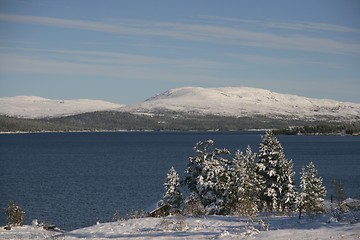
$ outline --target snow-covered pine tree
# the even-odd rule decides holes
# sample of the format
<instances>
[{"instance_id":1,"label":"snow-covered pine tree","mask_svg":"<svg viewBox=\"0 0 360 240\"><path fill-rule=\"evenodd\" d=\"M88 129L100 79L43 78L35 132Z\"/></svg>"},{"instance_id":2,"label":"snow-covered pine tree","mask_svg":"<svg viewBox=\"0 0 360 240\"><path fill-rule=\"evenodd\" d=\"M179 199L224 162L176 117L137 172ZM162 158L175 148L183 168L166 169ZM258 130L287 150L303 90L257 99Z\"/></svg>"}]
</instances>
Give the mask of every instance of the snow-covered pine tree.
<instances>
[{"instance_id":1,"label":"snow-covered pine tree","mask_svg":"<svg viewBox=\"0 0 360 240\"><path fill-rule=\"evenodd\" d=\"M218 149L212 147L214 142L211 139L203 142L198 142L194 148L197 154L196 156L189 159L189 162L185 172L186 178L185 176L184 184L188 187L191 192L196 194L205 208L206 214L225 214L230 200L230 193L231 189L230 186L231 176L229 171L230 167L230 161L227 159L220 156L231 153L226 149Z\"/></svg>"},{"instance_id":2,"label":"snow-covered pine tree","mask_svg":"<svg viewBox=\"0 0 360 240\"><path fill-rule=\"evenodd\" d=\"M226 149L214 149L212 154L210 158L206 161L203 169L203 175L199 179L198 185L197 187L199 192L202 197L203 203L205 207L206 214L227 214L228 204L230 203L231 193L230 183L231 181L230 162L228 159L221 157L221 155L231 153Z\"/></svg>"},{"instance_id":3,"label":"snow-covered pine tree","mask_svg":"<svg viewBox=\"0 0 360 240\"><path fill-rule=\"evenodd\" d=\"M259 198L258 197L260 192L261 182L260 176L258 176L255 170L256 164L255 160L256 158L256 154L253 154L249 145L246 150L246 154L238 150L235 155L233 162L233 180L232 184L234 189L232 208L232 213L252 217L256 216L258 210L257 206L259 202Z\"/></svg>"},{"instance_id":4,"label":"snow-covered pine tree","mask_svg":"<svg viewBox=\"0 0 360 240\"><path fill-rule=\"evenodd\" d=\"M177 212L178 211L182 208L183 202L183 198L182 194L180 190L180 185L179 176L174 167L171 167L167 175L166 182L164 183L165 191L164 195L161 201L158 203L159 207L161 206L168 205L171 207L171 211Z\"/></svg>"},{"instance_id":5,"label":"snow-covered pine tree","mask_svg":"<svg viewBox=\"0 0 360 240\"><path fill-rule=\"evenodd\" d=\"M284 157L285 158L280 158L279 165L282 166L279 170L281 178L280 180L283 184L283 187L280 193L281 205L280 203L281 208L278 210L283 211L292 211L296 210L296 204L297 192L295 182L295 172L293 168L293 164L292 160L288 160Z\"/></svg>"},{"instance_id":6,"label":"snow-covered pine tree","mask_svg":"<svg viewBox=\"0 0 360 240\"><path fill-rule=\"evenodd\" d=\"M285 158L285 154L281 145L271 130L267 130L265 135L263 137L259 147L258 160L256 169L258 174L262 177L265 183L260 194L260 199L262 203L262 207L264 211L276 211L281 212L283 211L294 210L296 205L296 190L294 180L295 173L293 169L293 163Z\"/></svg>"},{"instance_id":7,"label":"snow-covered pine tree","mask_svg":"<svg viewBox=\"0 0 360 240\"><path fill-rule=\"evenodd\" d=\"M211 153L207 150L212 147L214 143L214 141L210 139L203 142L201 141L197 142L193 148L196 153L196 156L192 157L190 157L185 172L185 179L183 182L184 185L187 186L191 193L196 193L197 196L198 194L197 187L199 178L202 174L204 165L206 160L211 157Z\"/></svg>"},{"instance_id":8,"label":"snow-covered pine tree","mask_svg":"<svg viewBox=\"0 0 360 240\"><path fill-rule=\"evenodd\" d=\"M319 176L314 164L311 161L306 167L306 169L303 167L301 171L300 183L300 187L301 191L298 196L297 201L297 205L299 213L299 218L301 218L302 211L310 214L315 213L319 213L326 212L326 208L323 202L326 195L326 189L323 183L323 179Z\"/></svg>"}]
</instances>

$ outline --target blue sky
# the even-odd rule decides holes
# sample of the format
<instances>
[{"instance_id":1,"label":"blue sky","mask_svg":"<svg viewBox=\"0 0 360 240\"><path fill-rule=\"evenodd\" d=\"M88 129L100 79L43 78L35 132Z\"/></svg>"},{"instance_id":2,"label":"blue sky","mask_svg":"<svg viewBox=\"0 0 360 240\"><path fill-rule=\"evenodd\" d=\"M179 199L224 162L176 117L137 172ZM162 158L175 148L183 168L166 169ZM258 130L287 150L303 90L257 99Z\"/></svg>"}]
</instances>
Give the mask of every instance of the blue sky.
<instances>
[{"instance_id":1,"label":"blue sky","mask_svg":"<svg viewBox=\"0 0 360 240\"><path fill-rule=\"evenodd\" d=\"M55 1L0 0L0 96L33 95L56 99L74 99L79 98L100 99L125 104L138 103L158 93L175 87L190 86L208 87L241 86L264 88L277 92L294 94L318 98L327 98L345 101L360 102L360 1L354 0L323 1L309 0L295 1L221 0L178 0L101 0L69 0Z\"/></svg>"}]
</instances>

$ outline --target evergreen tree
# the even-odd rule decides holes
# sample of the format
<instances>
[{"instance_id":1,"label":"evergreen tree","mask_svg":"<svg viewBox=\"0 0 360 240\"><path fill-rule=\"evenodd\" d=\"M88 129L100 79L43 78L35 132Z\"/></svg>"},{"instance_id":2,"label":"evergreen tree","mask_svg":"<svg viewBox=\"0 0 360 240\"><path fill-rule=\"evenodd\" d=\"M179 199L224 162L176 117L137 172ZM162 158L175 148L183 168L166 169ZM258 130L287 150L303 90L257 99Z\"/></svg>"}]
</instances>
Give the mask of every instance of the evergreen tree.
<instances>
[{"instance_id":1,"label":"evergreen tree","mask_svg":"<svg viewBox=\"0 0 360 240\"><path fill-rule=\"evenodd\" d=\"M163 198L159 203L158 205L160 206L169 205L173 211L179 211L181 208L183 204L183 197L181 192L179 188L180 188L179 176L174 167L171 167L167 175L166 182L164 183L165 191Z\"/></svg>"},{"instance_id":2,"label":"evergreen tree","mask_svg":"<svg viewBox=\"0 0 360 240\"><path fill-rule=\"evenodd\" d=\"M230 167L230 161L227 159L220 156L231 153L226 149L222 149L212 148L214 142L211 139L204 142L198 142L194 148L197 154L197 156L190 158L185 172L186 176L184 183L189 188L190 192L195 193L199 198L202 204L205 208L206 214L225 214L228 205L230 201L229 197L231 189L230 186L231 176L229 171Z\"/></svg>"},{"instance_id":3,"label":"evergreen tree","mask_svg":"<svg viewBox=\"0 0 360 240\"><path fill-rule=\"evenodd\" d=\"M280 211L278 212L294 210L296 198L296 190L294 182L294 177L295 173L293 169L293 162L286 159L281 145L271 130L268 130L263 138L259 148L258 161L256 169L258 174L262 177L265 183L260 194L260 199L263 205L263 210L274 211Z\"/></svg>"},{"instance_id":4,"label":"evergreen tree","mask_svg":"<svg viewBox=\"0 0 360 240\"><path fill-rule=\"evenodd\" d=\"M299 214L300 219L302 212L311 213L318 213L325 212L326 208L323 202L326 195L326 189L323 185L323 179L319 176L314 164L311 162L306 166L306 170L303 166L301 173L300 181L300 185L301 191L298 197L297 202Z\"/></svg>"},{"instance_id":5,"label":"evergreen tree","mask_svg":"<svg viewBox=\"0 0 360 240\"><path fill-rule=\"evenodd\" d=\"M258 210L257 206L259 202L260 187L262 183L260 176L255 172L256 164L255 160L256 158L256 154L253 154L249 145L246 150L246 154L238 150L235 155L233 163L233 181L234 193L233 212L237 214L253 217L257 214Z\"/></svg>"},{"instance_id":6,"label":"evergreen tree","mask_svg":"<svg viewBox=\"0 0 360 240\"><path fill-rule=\"evenodd\" d=\"M204 142L200 141L194 146L194 151L196 152L196 156L194 157L190 157L185 172L185 179L183 183L187 186L191 193L196 193L196 195L199 195L197 190L198 180L199 178L202 174L204 165L206 160L211 157L211 153L208 152L208 149L211 148L214 142L210 139L205 141Z\"/></svg>"}]
</instances>

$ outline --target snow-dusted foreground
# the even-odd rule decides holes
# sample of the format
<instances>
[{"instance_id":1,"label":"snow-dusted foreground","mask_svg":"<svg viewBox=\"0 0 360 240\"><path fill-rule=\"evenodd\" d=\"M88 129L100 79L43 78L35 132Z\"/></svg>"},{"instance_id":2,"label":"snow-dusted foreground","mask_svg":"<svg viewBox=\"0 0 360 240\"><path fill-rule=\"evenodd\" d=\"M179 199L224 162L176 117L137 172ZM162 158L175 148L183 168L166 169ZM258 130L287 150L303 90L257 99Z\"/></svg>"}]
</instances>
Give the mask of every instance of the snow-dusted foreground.
<instances>
[{"instance_id":1,"label":"snow-dusted foreground","mask_svg":"<svg viewBox=\"0 0 360 240\"><path fill-rule=\"evenodd\" d=\"M133 219L107 223L102 223L89 227L68 232L64 232L60 230L50 231L45 230L41 227L26 226L20 227L14 227L11 231L6 230L2 227L0 231L0 239L360 239L360 223L337 222L327 223L329 216L325 216L310 218L306 218L299 221L296 216L275 216L266 218L262 218L269 224L269 231L256 231L265 225L254 224L255 230L250 228L246 218L227 216L182 217L180 216L172 216L161 218L147 218Z\"/></svg>"}]
</instances>

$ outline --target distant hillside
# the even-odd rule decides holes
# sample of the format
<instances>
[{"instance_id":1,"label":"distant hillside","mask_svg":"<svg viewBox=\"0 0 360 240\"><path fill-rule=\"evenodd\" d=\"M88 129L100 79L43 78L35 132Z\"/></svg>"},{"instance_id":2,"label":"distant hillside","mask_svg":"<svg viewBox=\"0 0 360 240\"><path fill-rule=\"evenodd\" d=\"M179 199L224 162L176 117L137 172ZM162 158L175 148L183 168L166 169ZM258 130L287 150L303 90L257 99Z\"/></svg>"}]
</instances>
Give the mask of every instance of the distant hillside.
<instances>
[{"instance_id":1,"label":"distant hillside","mask_svg":"<svg viewBox=\"0 0 360 240\"><path fill-rule=\"evenodd\" d=\"M164 111L172 111L193 114L230 116L241 117L254 117L263 116L273 119L284 119L311 121L350 121L360 119L360 104L341 102L333 100L323 99L316 99L286 94L277 93L262 89L241 87L233 88L206 88L185 87L170 90L157 95L140 104L132 106L128 106L124 108L125 111L134 112L154 113Z\"/></svg>"},{"instance_id":2,"label":"distant hillside","mask_svg":"<svg viewBox=\"0 0 360 240\"><path fill-rule=\"evenodd\" d=\"M160 114L174 112L181 114L199 116L212 115L243 118L244 117L256 118L263 117L271 119L310 121L351 121L360 120L360 104L343 102L325 99L316 99L286 94L277 93L262 89L242 87L211 88L185 87L170 90L156 95L141 103L127 106L103 101L82 99L76 100L54 100L37 97L22 96L14 97L6 97L0 98L0 115L3 115L26 118L47 118L60 117L98 111L110 111L147 114Z\"/></svg>"},{"instance_id":3,"label":"distant hillside","mask_svg":"<svg viewBox=\"0 0 360 240\"><path fill-rule=\"evenodd\" d=\"M124 106L124 105L98 100L79 99L75 100L55 100L32 96L17 96L15 97L4 97L0 98L0 114L9 116L25 118L38 118L53 117L66 116L89 112L109 110L115 110Z\"/></svg>"},{"instance_id":4,"label":"distant hillside","mask_svg":"<svg viewBox=\"0 0 360 240\"><path fill-rule=\"evenodd\" d=\"M360 121L360 104L340 102L332 100L307 98L293 95L275 93L267 90L251 88L201 88L187 87L173 89L157 95L139 104L126 106L97 100L53 100L36 97L28 97L24 96L8 98L0 98L0 131L43 131L115 130L234 130L272 128L287 128L291 126L302 126L306 125L313 126L319 124L347 124Z\"/></svg>"}]
</instances>

